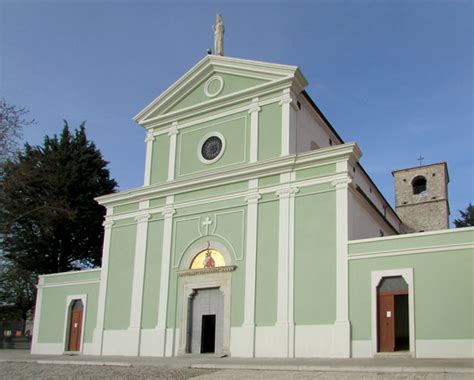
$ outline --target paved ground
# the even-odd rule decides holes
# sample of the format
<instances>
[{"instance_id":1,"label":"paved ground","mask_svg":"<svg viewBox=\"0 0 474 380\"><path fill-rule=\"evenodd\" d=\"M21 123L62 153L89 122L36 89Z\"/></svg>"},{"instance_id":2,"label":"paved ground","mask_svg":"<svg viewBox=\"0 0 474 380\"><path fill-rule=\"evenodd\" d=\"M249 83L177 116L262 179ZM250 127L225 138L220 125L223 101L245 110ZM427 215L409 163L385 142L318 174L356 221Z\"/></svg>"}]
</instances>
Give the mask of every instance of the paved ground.
<instances>
[{"instance_id":1,"label":"paved ground","mask_svg":"<svg viewBox=\"0 0 474 380\"><path fill-rule=\"evenodd\" d=\"M384 379L391 380L449 380L472 380L472 375L468 374L444 374L422 373L415 374L399 373L394 374L380 373L338 372L334 372L278 371L246 370L224 370L196 377L192 380L221 380L248 379L271 380L308 380L312 379L323 380L380 380Z\"/></svg>"},{"instance_id":2,"label":"paved ground","mask_svg":"<svg viewBox=\"0 0 474 380\"><path fill-rule=\"evenodd\" d=\"M440 380L444 379L465 380L474 380L474 359L414 359L402 357L367 359L256 359L222 358L211 355L187 355L183 357L170 358L94 356L32 355L23 350L0 350L0 379L95 379L99 378L112 379L186 379L190 378L202 380L233 379L269 379L274 380L293 379L297 380L310 379L369 379Z\"/></svg>"},{"instance_id":3,"label":"paved ground","mask_svg":"<svg viewBox=\"0 0 474 380\"><path fill-rule=\"evenodd\" d=\"M0 362L0 379L16 380L41 379L72 379L76 380L95 379L166 379L181 380L193 378L193 380L232 380L236 379L303 380L315 379L320 380L379 380L384 379L403 380L472 380L472 374L412 373L377 373L341 372L290 371L246 370L215 370L159 367L153 366L133 366L129 367L118 366L80 365L43 364L24 362Z\"/></svg>"},{"instance_id":4,"label":"paved ground","mask_svg":"<svg viewBox=\"0 0 474 380\"><path fill-rule=\"evenodd\" d=\"M24 362L0 362L0 379L10 380L45 379L102 379L173 379L179 380L192 378L196 376L208 374L216 371L214 370L181 368L171 368L144 366L133 367L115 366L78 365L43 364ZM217 377L216 379L222 379L222 377Z\"/></svg>"}]
</instances>

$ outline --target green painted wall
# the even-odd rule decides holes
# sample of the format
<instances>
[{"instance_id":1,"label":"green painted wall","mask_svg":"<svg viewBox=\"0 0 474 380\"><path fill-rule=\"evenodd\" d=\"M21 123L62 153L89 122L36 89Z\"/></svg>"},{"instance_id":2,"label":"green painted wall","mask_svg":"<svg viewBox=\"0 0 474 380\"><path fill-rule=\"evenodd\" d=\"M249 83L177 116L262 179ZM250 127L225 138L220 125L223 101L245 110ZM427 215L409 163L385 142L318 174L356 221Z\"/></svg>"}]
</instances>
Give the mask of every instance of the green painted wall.
<instances>
[{"instance_id":1,"label":"green painted wall","mask_svg":"<svg viewBox=\"0 0 474 380\"><path fill-rule=\"evenodd\" d=\"M253 87L265 83L265 81L260 79L221 73L212 73L183 99L166 112L171 112L192 106L233 93ZM208 78L216 74L222 77L224 81L224 85L222 91L216 97L210 98L204 94L204 87ZM212 85L209 89L211 93L215 92L218 88L215 83L213 88Z\"/></svg>"},{"instance_id":2,"label":"green painted wall","mask_svg":"<svg viewBox=\"0 0 474 380\"><path fill-rule=\"evenodd\" d=\"M276 323L277 307L278 263L279 203L275 201L273 202L259 203L258 208L258 227L257 250L256 283L256 326L272 326Z\"/></svg>"},{"instance_id":3,"label":"green painted wall","mask_svg":"<svg viewBox=\"0 0 474 380\"><path fill-rule=\"evenodd\" d=\"M109 267L105 311L105 329L126 329L129 327L131 303L131 299L133 276L136 233L136 223L113 228L111 234L111 243L109 257ZM134 221L129 219L128 222Z\"/></svg>"},{"instance_id":4,"label":"green painted wall","mask_svg":"<svg viewBox=\"0 0 474 380\"><path fill-rule=\"evenodd\" d=\"M233 166L247 162L248 158L249 126L249 117L248 112L242 112L237 114L229 116L203 123L184 129L178 134L177 145L176 176L179 177L192 174L200 173L214 169ZM225 142L225 148L221 158L213 163L209 164L201 162L198 157L198 148L203 138L210 132L219 132L224 136Z\"/></svg>"},{"instance_id":5,"label":"green painted wall","mask_svg":"<svg viewBox=\"0 0 474 380\"><path fill-rule=\"evenodd\" d=\"M134 202L136 203L130 203L113 207L113 214L123 213L126 212L130 212L138 210L139 206L138 202Z\"/></svg>"},{"instance_id":6,"label":"green painted wall","mask_svg":"<svg viewBox=\"0 0 474 380\"><path fill-rule=\"evenodd\" d=\"M230 254L233 262L238 267L232 274L231 326L241 326L243 319L243 312L245 280L244 242L245 236L245 228L244 224L246 216L244 207L231 208L221 211L212 212L213 204L201 206L201 210L208 210L208 212L203 212L184 217L176 216L173 221L172 259L171 266L167 321L167 327L175 327L178 319L179 308L177 304L181 281L176 274L176 270L182 265L181 261L184 255L191 251L194 245L208 241L215 241L225 246ZM201 222L208 217L212 222L207 232Z\"/></svg>"},{"instance_id":7,"label":"green painted wall","mask_svg":"<svg viewBox=\"0 0 474 380\"><path fill-rule=\"evenodd\" d=\"M100 280L100 276L101 272L99 267L98 269L82 271L77 271L65 272L60 274L40 276L43 278L43 284L54 284L72 282L79 281L96 280Z\"/></svg>"},{"instance_id":8,"label":"green painted wall","mask_svg":"<svg viewBox=\"0 0 474 380\"><path fill-rule=\"evenodd\" d=\"M215 202L211 202L198 205L178 209L174 217L179 217L188 215L189 216L197 214L200 214L204 212L213 212L221 210L225 210L234 207L246 205L246 204L243 198L237 198L233 199Z\"/></svg>"},{"instance_id":9,"label":"green painted wall","mask_svg":"<svg viewBox=\"0 0 474 380\"><path fill-rule=\"evenodd\" d=\"M299 188L299 190L297 196L308 196L322 193L327 192L333 192L334 190L334 186L330 183L325 183L321 184L310 186L303 187Z\"/></svg>"},{"instance_id":10,"label":"green painted wall","mask_svg":"<svg viewBox=\"0 0 474 380\"><path fill-rule=\"evenodd\" d=\"M161 277L162 243L163 245L163 230L164 220L157 220L149 223L148 227L147 244L145 268L143 301L142 320L142 328L148 329L156 327L157 323L159 292Z\"/></svg>"},{"instance_id":11,"label":"green painted wall","mask_svg":"<svg viewBox=\"0 0 474 380\"><path fill-rule=\"evenodd\" d=\"M259 187L265 187L279 184L280 182L280 175L272 175L274 176L270 176L259 178Z\"/></svg>"},{"instance_id":12,"label":"green painted wall","mask_svg":"<svg viewBox=\"0 0 474 380\"><path fill-rule=\"evenodd\" d=\"M249 105L249 100L245 100L243 101L237 102L227 106L223 106L204 112L206 113L200 112L193 112L184 116L180 121L181 124L192 123L196 121L200 121L204 115L207 117L217 116L226 113L231 112L238 108L245 107Z\"/></svg>"},{"instance_id":13,"label":"green painted wall","mask_svg":"<svg viewBox=\"0 0 474 380\"><path fill-rule=\"evenodd\" d=\"M155 136L155 141L153 142L153 146L151 170L150 183L153 184L162 183L166 181L168 177L169 148L169 138L168 134L163 134Z\"/></svg>"},{"instance_id":14,"label":"green painted wall","mask_svg":"<svg viewBox=\"0 0 474 380\"><path fill-rule=\"evenodd\" d=\"M237 266L236 270L232 274L232 285L231 308L231 327L238 327L242 326L244 315L245 289L245 259L237 262Z\"/></svg>"},{"instance_id":15,"label":"green painted wall","mask_svg":"<svg viewBox=\"0 0 474 380\"><path fill-rule=\"evenodd\" d=\"M295 324L299 325L322 324L334 324L336 308L336 203L335 191L323 193L296 197L295 202L295 269L294 302ZM318 191L318 186L312 186L308 191Z\"/></svg>"},{"instance_id":16,"label":"green painted wall","mask_svg":"<svg viewBox=\"0 0 474 380\"><path fill-rule=\"evenodd\" d=\"M182 202L190 200L194 200L198 199L211 197L241 191L248 189L248 182L245 181L241 182L234 183L218 186L196 191L192 191L187 193L179 194L175 196L175 202Z\"/></svg>"},{"instance_id":17,"label":"green painted wall","mask_svg":"<svg viewBox=\"0 0 474 380\"><path fill-rule=\"evenodd\" d=\"M303 169L296 171L296 179L298 180L316 177L328 175L336 173L336 164L329 164L327 165L323 165L305 169Z\"/></svg>"},{"instance_id":18,"label":"green painted wall","mask_svg":"<svg viewBox=\"0 0 474 380\"><path fill-rule=\"evenodd\" d=\"M178 300L177 296L178 288L178 277L175 270L171 270L170 274L169 285L169 292L167 316L167 320L166 324L167 328L174 328L179 327L177 323L177 313L178 305L177 307Z\"/></svg>"},{"instance_id":19,"label":"green painted wall","mask_svg":"<svg viewBox=\"0 0 474 380\"><path fill-rule=\"evenodd\" d=\"M467 249L462 251L451 251L354 260L350 260L350 317L352 325L353 340L371 340L371 271L394 269L414 268L414 286L416 339L474 339L473 293L474 285L474 249Z\"/></svg>"},{"instance_id":20,"label":"green painted wall","mask_svg":"<svg viewBox=\"0 0 474 380\"><path fill-rule=\"evenodd\" d=\"M282 113L281 106L277 103L273 103L265 106L262 106L259 115L259 127L258 150L258 160L264 160L272 158L279 157L281 153L281 139L282 117Z\"/></svg>"},{"instance_id":21,"label":"green painted wall","mask_svg":"<svg viewBox=\"0 0 474 380\"><path fill-rule=\"evenodd\" d=\"M163 206L165 204L166 200L166 198L164 197L160 198L155 198L150 200L150 208Z\"/></svg>"},{"instance_id":22,"label":"green painted wall","mask_svg":"<svg viewBox=\"0 0 474 380\"><path fill-rule=\"evenodd\" d=\"M181 218L179 217L174 218L173 223L173 257L172 264L174 268L179 267L181 259L192 242L201 237L201 234L204 234L204 228L202 228L201 221L208 217L212 220L212 215L206 213L206 216L198 215L194 215L190 217Z\"/></svg>"},{"instance_id":23,"label":"green painted wall","mask_svg":"<svg viewBox=\"0 0 474 380\"><path fill-rule=\"evenodd\" d=\"M100 283L86 284L69 285L41 289L43 293L42 297L39 334L38 339L39 343L65 343L64 328L66 321L66 298L70 295L78 295L87 294L86 320L85 318L84 343L91 343L94 329L96 324L99 284Z\"/></svg>"}]
</instances>

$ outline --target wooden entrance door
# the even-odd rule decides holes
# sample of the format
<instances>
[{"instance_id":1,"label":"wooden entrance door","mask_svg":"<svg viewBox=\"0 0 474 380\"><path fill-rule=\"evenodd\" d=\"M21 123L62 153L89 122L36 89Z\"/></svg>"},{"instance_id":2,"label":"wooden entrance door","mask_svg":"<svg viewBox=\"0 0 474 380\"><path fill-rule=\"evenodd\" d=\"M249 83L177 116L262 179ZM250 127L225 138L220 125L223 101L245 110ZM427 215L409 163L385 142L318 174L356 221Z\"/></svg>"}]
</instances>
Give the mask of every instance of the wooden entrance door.
<instances>
[{"instance_id":1,"label":"wooden entrance door","mask_svg":"<svg viewBox=\"0 0 474 380\"><path fill-rule=\"evenodd\" d=\"M378 297L378 352L393 352L395 349L395 325L394 294L379 294Z\"/></svg>"},{"instance_id":2,"label":"wooden entrance door","mask_svg":"<svg viewBox=\"0 0 474 380\"><path fill-rule=\"evenodd\" d=\"M409 350L408 299L408 294L404 291L395 291L391 292L386 292L378 294L378 319L377 323L378 329L378 352L392 352L402 350Z\"/></svg>"},{"instance_id":3,"label":"wooden entrance door","mask_svg":"<svg viewBox=\"0 0 474 380\"><path fill-rule=\"evenodd\" d=\"M68 351L80 351L81 338L82 332L83 310L83 305L81 300L75 300L71 307L70 317L69 330Z\"/></svg>"}]
</instances>

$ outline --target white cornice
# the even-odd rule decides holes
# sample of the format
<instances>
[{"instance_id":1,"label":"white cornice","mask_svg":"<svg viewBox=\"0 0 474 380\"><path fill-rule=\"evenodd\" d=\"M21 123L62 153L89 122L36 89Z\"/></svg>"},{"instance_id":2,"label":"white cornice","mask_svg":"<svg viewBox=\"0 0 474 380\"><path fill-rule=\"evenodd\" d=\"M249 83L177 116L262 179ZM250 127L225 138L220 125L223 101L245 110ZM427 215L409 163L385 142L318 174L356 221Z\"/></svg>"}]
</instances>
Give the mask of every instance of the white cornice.
<instances>
[{"instance_id":1,"label":"white cornice","mask_svg":"<svg viewBox=\"0 0 474 380\"><path fill-rule=\"evenodd\" d=\"M217 109L225 107L266 94L267 93L287 88L291 86L293 78L291 77L286 77L277 80L232 93L224 96L208 100L185 108L170 112L166 112L157 116L140 120L139 124L145 128L155 127L158 124L165 124L172 120L188 118L189 117L204 113L211 112Z\"/></svg>"},{"instance_id":2,"label":"white cornice","mask_svg":"<svg viewBox=\"0 0 474 380\"><path fill-rule=\"evenodd\" d=\"M200 118L195 116L208 113L199 111L193 114L193 119L181 122L178 126L178 129L182 129L190 127L195 125L204 123L210 121L217 120L224 117L244 112L249 113L254 112L259 110L254 110L255 104L253 100L247 104L243 106L233 108L222 112L204 116ZM146 128L149 130L157 127L161 127L152 133L155 136L168 133L170 129L169 125L169 121L167 122L160 121L160 122L151 124ZM258 107L262 106L267 105L281 101L281 96L275 96L275 97L258 102ZM167 128L163 128L164 125Z\"/></svg>"},{"instance_id":3,"label":"white cornice","mask_svg":"<svg viewBox=\"0 0 474 380\"><path fill-rule=\"evenodd\" d=\"M94 284L98 284L100 283L100 279L96 279L98 280L82 280L57 283L45 284L40 284L35 287L40 288L44 288L63 287L68 286L83 285Z\"/></svg>"},{"instance_id":4,"label":"white cornice","mask_svg":"<svg viewBox=\"0 0 474 380\"><path fill-rule=\"evenodd\" d=\"M63 272L48 274L39 275L40 278L47 278L60 276L69 275L73 275L86 273L90 272L101 271L101 268L93 268L91 269L85 269L74 271Z\"/></svg>"},{"instance_id":5,"label":"white cornice","mask_svg":"<svg viewBox=\"0 0 474 380\"><path fill-rule=\"evenodd\" d=\"M129 201L137 201L151 198L160 197L221 185L224 182L237 182L261 177L265 175L269 175L278 174L287 171L292 171L296 168L310 166L311 163L318 164L325 162L330 163L342 160L347 160L351 159L358 160L362 154L356 143L349 143L325 148L296 155L290 155L263 161L241 165L232 169L223 169L209 172L194 176L189 176L158 185L145 186L140 188L95 198L97 202L105 206L110 206L120 202Z\"/></svg>"},{"instance_id":6,"label":"white cornice","mask_svg":"<svg viewBox=\"0 0 474 380\"><path fill-rule=\"evenodd\" d=\"M449 253L453 251L464 250L474 250L474 243L462 243L460 244L450 244L431 246L416 248L400 249L380 251L371 252L367 253L349 254L348 259L353 260L367 259L385 257L418 254L441 253L439 252Z\"/></svg>"},{"instance_id":7,"label":"white cornice","mask_svg":"<svg viewBox=\"0 0 474 380\"><path fill-rule=\"evenodd\" d=\"M241 199L250 204L260 202L261 198L257 199L256 192L256 188L217 195L174 203L172 207L176 210L184 209L195 206L201 206L205 204L210 204L225 201ZM331 184L333 180L344 178L346 177L346 173L335 173L335 174L319 176L313 178L295 181L296 182L284 182L272 186L260 188L258 194L262 195L267 194L275 194L282 190L287 189L290 184L298 189L310 186L327 184ZM120 213L110 216L111 220L117 221L127 219L131 219L138 215L140 211L135 210L130 212ZM162 215L166 208L172 206L165 206L152 207L147 210L151 215L160 214ZM326 189L318 192L334 191L332 190ZM296 192L293 196L297 196Z\"/></svg>"},{"instance_id":8,"label":"white cornice","mask_svg":"<svg viewBox=\"0 0 474 380\"><path fill-rule=\"evenodd\" d=\"M472 232L474 240L474 227L465 227L463 228L459 228L439 230L414 233L395 235L373 238L362 239L349 241L348 244L353 245L368 243L373 242L383 242L389 240L394 240L415 237L423 237L433 235L443 235L441 234Z\"/></svg>"},{"instance_id":9,"label":"white cornice","mask_svg":"<svg viewBox=\"0 0 474 380\"><path fill-rule=\"evenodd\" d=\"M184 89L194 86L212 72L219 72L219 69L237 70L243 73L247 72L252 73L254 77L261 75L263 79L271 81L264 85L273 86L282 80L289 80L289 82L296 92L302 91L307 84L307 82L300 70L295 66L284 65L225 57L220 57L212 55L207 55L165 91L134 117L134 121L142 125L150 121L146 119L154 112L165 109L178 98L182 95ZM232 94L227 96L209 101L204 103L214 103L218 104L230 98L235 98L236 94ZM187 109L171 113L175 118L177 113L184 113ZM249 92L246 90L240 93ZM268 78L273 76L273 80ZM262 85L254 87L262 87Z\"/></svg>"}]
</instances>

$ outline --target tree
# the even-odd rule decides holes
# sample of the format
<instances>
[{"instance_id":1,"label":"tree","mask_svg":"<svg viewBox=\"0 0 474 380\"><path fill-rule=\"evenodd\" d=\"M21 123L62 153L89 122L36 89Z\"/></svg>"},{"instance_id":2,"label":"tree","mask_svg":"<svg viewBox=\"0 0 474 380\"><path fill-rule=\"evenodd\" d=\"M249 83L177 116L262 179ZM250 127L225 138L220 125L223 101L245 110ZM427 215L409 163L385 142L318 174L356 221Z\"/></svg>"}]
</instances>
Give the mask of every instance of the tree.
<instances>
[{"instance_id":1,"label":"tree","mask_svg":"<svg viewBox=\"0 0 474 380\"><path fill-rule=\"evenodd\" d=\"M22 330L24 334L27 319L31 310L35 303L36 287L35 289L36 279L36 275L27 270L21 269L14 265L8 265L3 268L0 277L0 298L3 302L2 308L6 310L2 314L7 315L11 319L21 319L23 322L23 326Z\"/></svg>"},{"instance_id":2,"label":"tree","mask_svg":"<svg viewBox=\"0 0 474 380\"><path fill-rule=\"evenodd\" d=\"M13 155L16 150L18 141L22 136L22 129L27 126L32 125L36 123L34 119L29 120L24 117L29 113L25 108L15 106L7 104L5 100L1 99L0 102L0 162L2 162Z\"/></svg>"},{"instance_id":3,"label":"tree","mask_svg":"<svg viewBox=\"0 0 474 380\"><path fill-rule=\"evenodd\" d=\"M87 139L84 122L72 135L65 120L61 136L45 137L43 146L31 146L26 144L24 150L18 153L15 159L9 159L2 165L3 175L0 179L0 218L2 225L3 242L0 242L0 250L3 249L5 257L20 268L39 274L53 273L100 265L103 235L102 221L106 210L94 201L95 197L114 192L117 184L111 177L99 150Z\"/></svg>"},{"instance_id":4,"label":"tree","mask_svg":"<svg viewBox=\"0 0 474 380\"><path fill-rule=\"evenodd\" d=\"M458 228L463 227L474 226L474 207L470 202L464 213L462 210L459 210L461 217L460 219L455 219L453 222L457 229Z\"/></svg>"}]
</instances>

